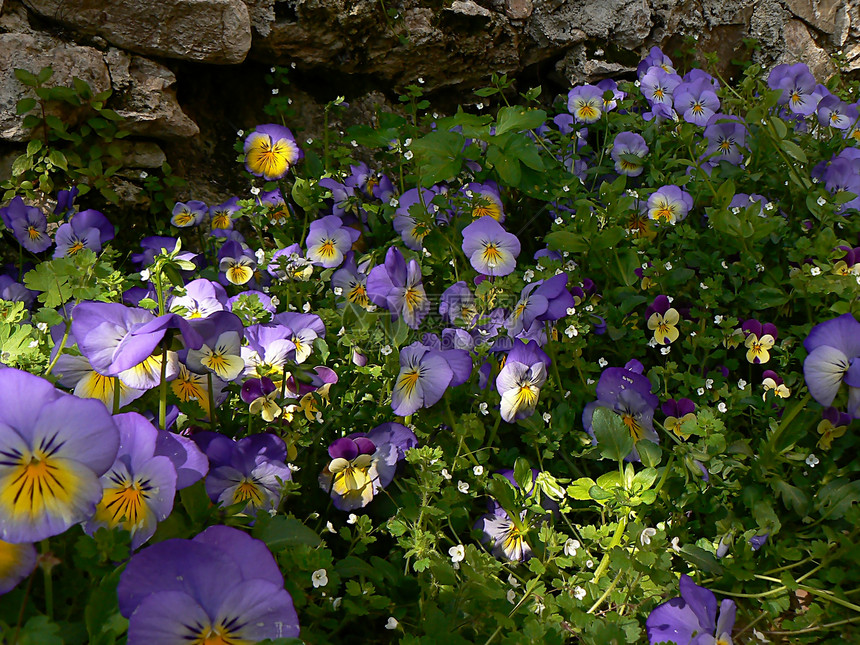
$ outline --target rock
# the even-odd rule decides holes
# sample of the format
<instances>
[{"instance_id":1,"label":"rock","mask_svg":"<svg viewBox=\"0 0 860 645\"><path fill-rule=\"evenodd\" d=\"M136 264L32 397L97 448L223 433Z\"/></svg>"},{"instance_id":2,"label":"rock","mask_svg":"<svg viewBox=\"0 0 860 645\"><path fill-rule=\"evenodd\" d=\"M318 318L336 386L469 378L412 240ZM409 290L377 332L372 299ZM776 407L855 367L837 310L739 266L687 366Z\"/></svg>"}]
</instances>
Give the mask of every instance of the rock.
<instances>
[{"instance_id":1,"label":"rock","mask_svg":"<svg viewBox=\"0 0 860 645\"><path fill-rule=\"evenodd\" d=\"M262 37L268 36L271 32L271 26L274 21L276 16L275 7L275 0L243 0L248 8L251 27Z\"/></svg>"},{"instance_id":2,"label":"rock","mask_svg":"<svg viewBox=\"0 0 860 645\"><path fill-rule=\"evenodd\" d=\"M586 0L582 2L546 3L537 5L526 30L537 43L548 43L560 45L572 45L582 40L580 34L584 33L586 38L611 41L623 48L635 48L640 46L648 36L652 27L652 10L647 0Z\"/></svg>"},{"instance_id":3,"label":"rock","mask_svg":"<svg viewBox=\"0 0 860 645\"><path fill-rule=\"evenodd\" d=\"M834 34L836 30L836 17L840 8L844 8L847 3L843 0L785 0L785 5L789 11L809 25L828 35Z\"/></svg>"},{"instance_id":4,"label":"rock","mask_svg":"<svg viewBox=\"0 0 860 645\"><path fill-rule=\"evenodd\" d=\"M485 8L470 0L455 0L450 6L445 8L445 11L462 14L468 16L479 16L489 18L492 16L492 12Z\"/></svg>"},{"instance_id":5,"label":"rock","mask_svg":"<svg viewBox=\"0 0 860 645\"><path fill-rule=\"evenodd\" d=\"M21 141L29 139L29 134L21 125L21 117L15 113L16 104L20 99L30 96L35 97L33 90L23 85L15 78L13 69L22 68L37 74L42 68L50 66L55 72L48 84L55 85L71 85L73 77L77 77L89 84L95 94L111 88L109 71L101 52L93 48L64 42L46 35L15 33L2 33L0 37L0 140ZM57 114L65 118L69 117L68 111L58 106Z\"/></svg>"},{"instance_id":6,"label":"rock","mask_svg":"<svg viewBox=\"0 0 860 645\"><path fill-rule=\"evenodd\" d=\"M836 72L836 67L832 64L830 55L823 49L816 44L805 24L799 20L790 20L783 26L783 31L786 50L777 60L777 64L786 63L804 62L809 66L810 70L819 82L823 83Z\"/></svg>"},{"instance_id":7,"label":"rock","mask_svg":"<svg viewBox=\"0 0 860 645\"><path fill-rule=\"evenodd\" d=\"M126 139L117 141L121 154L121 162L124 168L150 169L155 168L160 168L166 160L166 155L156 143L148 141L132 141Z\"/></svg>"},{"instance_id":8,"label":"rock","mask_svg":"<svg viewBox=\"0 0 860 645\"><path fill-rule=\"evenodd\" d=\"M177 78L168 68L144 57L131 55L118 49L111 49L105 57L110 67L110 72L114 87L118 94L115 110L128 121L122 126L133 134L161 139L173 139L196 136L199 132L199 127L181 110L173 86Z\"/></svg>"},{"instance_id":9,"label":"rock","mask_svg":"<svg viewBox=\"0 0 860 645\"><path fill-rule=\"evenodd\" d=\"M532 0L506 0L505 5L505 12L508 17L513 20L527 20L532 14L534 9Z\"/></svg>"},{"instance_id":10,"label":"rock","mask_svg":"<svg viewBox=\"0 0 860 645\"><path fill-rule=\"evenodd\" d=\"M27 7L46 18L59 21L85 34L101 36L113 45L141 54L219 64L235 64L244 61L251 44L251 26L248 8L242 0L160 0L156 2L144 0L28 0Z\"/></svg>"}]
</instances>

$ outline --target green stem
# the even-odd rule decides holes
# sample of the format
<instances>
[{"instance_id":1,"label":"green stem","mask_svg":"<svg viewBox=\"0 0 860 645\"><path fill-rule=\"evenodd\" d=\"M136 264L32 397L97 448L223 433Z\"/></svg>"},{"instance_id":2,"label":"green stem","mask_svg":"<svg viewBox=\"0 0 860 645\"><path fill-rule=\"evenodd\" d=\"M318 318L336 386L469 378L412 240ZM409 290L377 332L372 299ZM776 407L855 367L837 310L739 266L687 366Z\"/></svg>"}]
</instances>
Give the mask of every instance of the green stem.
<instances>
[{"instance_id":1,"label":"green stem","mask_svg":"<svg viewBox=\"0 0 860 645\"><path fill-rule=\"evenodd\" d=\"M792 635L810 633L821 631L835 627L860 621L860 617L855 617L847 619L825 624L798 629L790 631L765 631L764 634L773 636Z\"/></svg>"},{"instance_id":2,"label":"green stem","mask_svg":"<svg viewBox=\"0 0 860 645\"><path fill-rule=\"evenodd\" d=\"M777 441L781 435L788 426L806 406L806 405L811 399L811 394L807 393L805 397L796 405L791 410L787 415L785 415L777 429L768 441L768 443L771 449L776 453L776 445Z\"/></svg>"},{"instance_id":3,"label":"green stem","mask_svg":"<svg viewBox=\"0 0 860 645\"><path fill-rule=\"evenodd\" d=\"M25 611L28 601L34 578L34 576L30 575L27 582L18 615L13 638L11 642L13 644L18 643L18 637L23 621Z\"/></svg>"},{"instance_id":4,"label":"green stem","mask_svg":"<svg viewBox=\"0 0 860 645\"><path fill-rule=\"evenodd\" d=\"M44 576L45 596L45 602L46 614L49 620L53 620L53 590L52 577L51 573L53 565L49 560L42 567ZM49 540L45 539L40 542L40 550L43 558L50 554Z\"/></svg>"},{"instance_id":5,"label":"green stem","mask_svg":"<svg viewBox=\"0 0 860 645\"><path fill-rule=\"evenodd\" d=\"M70 332L71 320L67 320L64 334L56 350L55 355L48 366L44 375L46 377L51 373L67 342Z\"/></svg>"},{"instance_id":6,"label":"green stem","mask_svg":"<svg viewBox=\"0 0 860 645\"><path fill-rule=\"evenodd\" d=\"M597 609L616 587L622 576L625 572L625 570L621 568L611 583L604 592L587 611L588 615L592 613Z\"/></svg>"},{"instance_id":7,"label":"green stem","mask_svg":"<svg viewBox=\"0 0 860 645\"><path fill-rule=\"evenodd\" d=\"M210 409L210 429L215 433L217 425L216 410L216 403L214 393L213 376L211 372L207 372L207 385Z\"/></svg>"},{"instance_id":8,"label":"green stem","mask_svg":"<svg viewBox=\"0 0 860 645\"><path fill-rule=\"evenodd\" d=\"M605 572L609 565L611 549L615 546L620 543L622 536L627 525L627 517L626 514L620 518L611 542L608 549L604 554L595 572L591 582L595 585L599 579Z\"/></svg>"},{"instance_id":9,"label":"green stem","mask_svg":"<svg viewBox=\"0 0 860 645\"><path fill-rule=\"evenodd\" d=\"M496 438L501 420L501 415L499 414L496 418L495 424L491 430L489 438L487 442L486 447L491 448Z\"/></svg>"},{"instance_id":10,"label":"green stem","mask_svg":"<svg viewBox=\"0 0 860 645\"><path fill-rule=\"evenodd\" d=\"M168 330L162 342L162 350L160 371L159 392L159 406L158 427L162 430L166 429L167 388L167 383L166 374L168 358L168 350L171 334Z\"/></svg>"},{"instance_id":11,"label":"green stem","mask_svg":"<svg viewBox=\"0 0 860 645\"><path fill-rule=\"evenodd\" d=\"M113 377L113 414L118 414L121 407L121 382L119 377Z\"/></svg>"}]
</instances>

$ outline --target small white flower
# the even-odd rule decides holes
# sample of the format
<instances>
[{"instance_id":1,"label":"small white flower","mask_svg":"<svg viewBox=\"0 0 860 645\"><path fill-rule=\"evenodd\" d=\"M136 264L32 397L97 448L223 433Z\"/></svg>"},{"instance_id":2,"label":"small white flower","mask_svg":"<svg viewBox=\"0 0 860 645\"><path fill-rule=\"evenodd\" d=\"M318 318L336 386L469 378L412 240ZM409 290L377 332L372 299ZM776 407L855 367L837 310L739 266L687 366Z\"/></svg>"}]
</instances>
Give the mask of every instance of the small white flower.
<instances>
[{"instance_id":1,"label":"small white flower","mask_svg":"<svg viewBox=\"0 0 860 645\"><path fill-rule=\"evenodd\" d=\"M141 171L139 176L141 180L142 179L146 179L149 176L147 172L145 171Z\"/></svg>"},{"instance_id":2,"label":"small white flower","mask_svg":"<svg viewBox=\"0 0 860 645\"><path fill-rule=\"evenodd\" d=\"M411 150L408 150L408 151L404 153L404 157L406 160L410 160L413 158L414 154Z\"/></svg>"},{"instance_id":3,"label":"small white flower","mask_svg":"<svg viewBox=\"0 0 860 645\"><path fill-rule=\"evenodd\" d=\"M386 344L380 350L381 353L385 356L387 356L391 354L393 350L392 350L391 346Z\"/></svg>"},{"instance_id":4,"label":"small white flower","mask_svg":"<svg viewBox=\"0 0 860 645\"><path fill-rule=\"evenodd\" d=\"M423 77L418 77L417 81L418 81L419 84L424 84L424 80Z\"/></svg>"},{"instance_id":5,"label":"small white flower","mask_svg":"<svg viewBox=\"0 0 860 645\"><path fill-rule=\"evenodd\" d=\"M270 300L272 306L277 307L280 303L280 299L276 296L272 296Z\"/></svg>"},{"instance_id":6,"label":"small white flower","mask_svg":"<svg viewBox=\"0 0 860 645\"><path fill-rule=\"evenodd\" d=\"M589 385L594 384L595 382L595 380L591 378L587 378L589 379L586 379L586 384Z\"/></svg>"},{"instance_id":7,"label":"small white flower","mask_svg":"<svg viewBox=\"0 0 860 645\"><path fill-rule=\"evenodd\" d=\"M653 338L650 338L647 344L648 346L652 348L656 347L657 343L656 339L652 337Z\"/></svg>"},{"instance_id":8,"label":"small white flower","mask_svg":"<svg viewBox=\"0 0 860 645\"><path fill-rule=\"evenodd\" d=\"M460 545L453 546L449 548L448 552L452 562L457 563L463 561L465 557L465 549L463 545L459 544Z\"/></svg>"},{"instance_id":9,"label":"small white flower","mask_svg":"<svg viewBox=\"0 0 860 645\"><path fill-rule=\"evenodd\" d=\"M538 600L536 600L533 605L532 609L534 613L538 614L542 614L545 608L544 604Z\"/></svg>"},{"instance_id":10,"label":"small white flower","mask_svg":"<svg viewBox=\"0 0 860 645\"><path fill-rule=\"evenodd\" d=\"M585 589L580 586L576 586L574 589L573 594L576 599L580 601L586 597L587 593Z\"/></svg>"},{"instance_id":11,"label":"small white flower","mask_svg":"<svg viewBox=\"0 0 860 645\"><path fill-rule=\"evenodd\" d=\"M38 324L37 322L37 328L44 333L48 331L48 327L47 323L43 322L39 322Z\"/></svg>"},{"instance_id":12,"label":"small white flower","mask_svg":"<svg viewBox=\"0 0 860 645\"><path fill-rule=\"evenodd\" d=\"M431 252L427 249L426 248L422 248L421 250L424 257L432 257Z\"/></svg>"},{"instance_id":13,"label":"small white flower","mask_svg":"<svg viewBox=\"0 0 860 645\"><path fill-rule=\"evenodd\" d=\"M142 281L146 281L150 280L151 274L149 269L145 269L140 272L140 278Z\"/></svg>"},{"instance_id":14,"label":"small white flower","mask_svg":"<svg viewBox=\"0 0 860 645\"><path fill-rule=\"evenodd\" d=\"M814 467L820 463L820 461L815 455L811 453L806 459L805 462L808 466L813 467Z\"/></svg>"},{"instance_id":15,"label":"small white flower","mask_svg":"<svg viewBox=\"0 0 860 645\"><path fill-rule=\"evenodd\" d=\"M703 396L705 393L705 389L701 387L697 389L697 393L699 396Z\"/></svg>"},{"instance_id":16,"label":"small white flower","mask_svg":"<svg viewBox=\"0 0 860 645\"><path fill-rule=\"evenodd\" d=\"M484 472L484 467L480 464L473 467L473 473L476 477L480 477Z\"/></svg>"},{"instance_id":17,"label":"small white flower","mask_svg":"<svg viewBox=\"0 0 860 645\"><path fill-rule=\"evenodd\" d=\"M276 67L271 67L270 70L271 73L275 73L276 71Z\"/></svg>"},{"instance_id":18,"label":"small white flower","mask_svg":"<svg viewBox=\"0 0 860 645\"><path fill-rule=\"evenodd\" d=\"M346 332L345 328L343 327L342 327L338 330L337 334L339 338L340 337L343 336Z\"/></svg>"},{"instance_id":19,"label":"small white flower","mask_svg":"<svg viewBox=\"0 0 860 645\"><path fill-rule=\"evenodd\" d=\"M545 423L549 423L551 420L551 414L547 412L543 413L542 417Z\"/></svg>"},{"instance_id":20,"label":"small white flower","mask_svg":"<svg viewBox=\"0 0 860 645\"><path fill-rule=\"evenodd\" d=\"M578 331L574 324L569 325L565 330L565 334L570 338L572 338L578 335Z\"/></svg>"},{"instance_id":21,"label":"small white flower","mask_svg":"<svg viewBox=\"0 0 860 645\"><path fill-rule=\"evenodd\" d=\"M556 217L554 221L557 225L561 226L564 222L563 218L559 217Z\"/></svg>"},{"instance_id":22,"label":"small white flower","mask_svg":"<svg viewBox=\"0 0 860 645\"><path fill-rule=\"evenodd\" d=\"M744 390L747 384L747 382L743 379L739 379L738 384L737 384L739 389L742 390Z\"/></svg>"},{"instance_id":23,"label":"small white flower","mask_svg":"<svg viewBox=\"0 0 860 645\"><path fill-rule=\"evenodd\" d=\"M585 307L585 311L588 312L594 311L592 310L594 309L593 305L586 305Z\"/></svg>"},{"instance_id":24,"label":"small white flower","mask_svg":"<svg viewBox=\"0 0 860 645\"><path fill-rule=\"evenodd\" d=\"M666 270L670 270L674 267L673 266L671 262L666 262L664 265L664 266Z\"/></svg>"},{"instance_id":25,"label":"small white flower","mask_svg":"<svg viewBox=\"0 0 860 645\"><path fill-rule=\"evenodd\" d=\"M738 215L740 212L740 208L738 207L733 207L731 210L732 213L736 215Z\"/></svg>"},{"instance_id":26,"label":"small white flower","mask_svg":"<svg viewBox=\"0 0 860 645\"><path fill-rule=\"evenodd\" d=\"M244 130L241 130L241 129L237 131L237 137L242 137L244 134Z\"/></svg>"},{"instance_id":27,"label":"small white flower","mask_svg":"<svg viewBox=\"0 0 860 645\"><path fill-rule=\"evenodd\" d=\"M326 530L330 533L336 533L336 530L333 525L331 521L327 521L326 526Z\"/></svg>"},{"instance_id":28,"label":"small white flower","mask_svg":"<svg viewBox=\"0 0 860 645\"><path fill-rule=\"evenodd\" d=\"M770 211L774 210L775 209L775 205L773 202L769 202L764 206L765 210Z\"/></svg>"},{"instance_id":29,"label":"small white flower","mask_svg":"<svg viewBox=\"0 0 860 645\"><path fill-rule=\"evenodd\" d=\"M822 273L820 268L816 266L811 268L810 273L813 276L818 276Z\"/></svg>"},{"instance_id":30,"label":"small white flower","mask_svg":"<svg viewBox=\"0 0 860 645\"><path fill-rule=\"evenodd\" d=\"M458 481L457 487L460 492L465 494L468 493L469 489L469 484L466 482L462 481Z\"/></svg>"},{"instance_id":31,"label":"small white flower","mask_svg":"<svg viewBox=\"0 0 860 645\"><path fill-rule=\"evenodd\" d=\"M568 185L564 185L562 188L563 192L568 192L570 191L570 187Z\"/></svg>"},{"instance_id":32,"label":"small white flower","mask_svg":"<svg viewBox=\"0 0 860 645\"><path fill-rule=\"evenodd\" d=\"M512 589L511 589L507 591L506 597L510 604L515 604L516 598L516 592Z\"/></svg>"},{"instance_id":33,"label":"small white flower","mask_svg":"<svg viewBox=\"0 0 860 645\"><path fill-rule=\"evenodd\" d=\"M351 146L355 148L356 147L358 147L358 142L355 140L351 140L350 143Z\"/></svg>"},{"instance_id":34,"label":"small white flower","mask_svg":"<svg viewBox=\"0 0 860 645\"><path fill-rule=\"evenodd\" d=\"M728 269L728 266L725 260L724 259L721 263L721 267L725 269Z\"/></svg>"},{"instance_id":35,"label":"small white flower","mask_svg":"<svg viewBox=\"0 0 860 645\"><path fill-rule=\"evenodd\" d=\"M277 88L273 88L271 91L272 95L278 95L279 91L279 89Z\"/></svg>"},{"instance_id":36,"label":"small white flower","mask_svg":"<svg viewBox=\"0 0 860 645\"><path fill-rule=\"evenodd\" d=\"M575 315L576 311L577 310L573 307L569 307L566 311L567 315L570 316Z\"/></svg>"},{"instance_id":37,"label":"small white flower","mask_svg":"<svg viewBox=\"0 0 860 645\"><path fill-rule=\"evenodd\" d=\"M662 355L668 355L671 349L671 346L663 346L665 347L661 347L660 351Z\"/></svg>"},{"instance_id":38,"label":"small white flower","mask_svg":"<svg viewBox=\"0 0 860 645\"><path fill-rule=\"evenodd\" d=\"M697 332L695 331L690 331L689 333L690 337L695 337L697 334Z\"/></svg>"},{"instance_id":39,"label":"small white flower","mask_svg":"<svg viewBox=\"0 0 860 645\"><path fill-rule=\"evenodd\" d=\"M508 578L508 583L514 588L518 588L520 585L519 581L512 575L514 574L510 574Z\"/></svg>"},{"instance_id":40,"label":"small white flower","mask_svg":"<svg viewBox=\"0 0 860 645\"><path fill-rule=\"evenodd\" d=\"M250 193L253 195L259 195L260 191L260 188L255 186L250 188Z\"/></svg>"},{"instance_id":41,"label":"small white flower","mask_svg":"<svg viewBox=\"0 0 860 645\"><path fill-rule=\"evenodd\" d=\"M721 413L726 413L727 411L727 406L725 402L720 402L717 407L718 411Z\"/></svg>"},{"instance_id":42,"label":"small white flower","mask_svg":"<svg viewBox=\"0 0 860 645\"><path fill-rule=\"evenodd\" d=\"M714 323L719 325L723 320L725 318L721 315L715 315L714 318Z\"/></svg>"},{"instance_id":43,"label":"small white flower","mask_svg":"<svg viewBox=\"0 0 860 645\"><path fill-rule=\"evenodd\" d=\"M385 629L390 630L396 630L399 624L397 620L392 616L390 617L389 617L385 625Z\"/></svg>"},{"instance_id":44,"label":"small white flower","mask_svg":"<svg viewBox=\"0 0 860 645\"><path fill-rule=\"evenodd\" d=\"M604 368L608 365L608 361L604 358L600 357L598 361L598 365L602 368Z\"/></svg>"},{"instance_id":45,"label":"small white flower","mask_svg":"<svg viewBox=\"0 0 860 645\"><path fill-rule=\"evenodd\" d=\"M581 548L581 544L577 539L569 538L564 545L564 554L570 557L574 556L579 548Z\"/></svg>"},{"instance_id":46,"label":"small white flower","mask_svg":"<svg viewBox=\"0 0 860 645\"><path fill-rule=\"evenodd\" d=\"M325 569L319 569L314 571L312 575L312 583L314 588L325 587L328 583L327 573Z\"/></svg>"},{"instance_id":47,"label":"small white flower","mask_svg":"<svg viewBox=\"0 0 860 645\"><path fill-rule=\"evenodd\" d=\"M313 139L312 138L308 138L306 141L307 144L310 145L313 143Z\"/></svg>"},{"instance_id":48,"label":"small white flower","mask_svg":"<svg viewBox=\"0 0 860 645\"><path fill-rule=\"evenodd\" d=\"M706 379L705 386L708 389L712 389L714 384L714 380L710 378L708 379Z\"/></svg>"},{"instance_id":49,"label":"small white flower","mask_svg":"<svg viewBox=\"0 0 860 645\"><path fill-rule=\"evenodd\" d=\"M449 481L452 479L452 475L449 473L447 469L442 469L441 474L443 478Z\"/></svg>"},{"instance_id":50,"label":"small white flower","mask_svg":"<svg viewBox=\"0 0 860 645\"><path fill-rule=\"evenodd\" d=\"M700 286L699 284L701 290L706 290L709 288L704 282L700 282Z\"/></svg>"},{"instance_id":51,"label":"small white flower","mask_svg":"<svg viewBox=\"0 0 860 645\"><path fill-rule=\"evenodd\" d=\"M755 267L758 273L764 272L765 268L764 265L760 264L756 264Z\"/></svg>"},{"instance_id":52,"label":"small white flower","mask_svg":"<svg viewBox=\"0 0 860 645\"><path fill-rule=\"evenodd\" d=\"M485 416L489 414L487 402L481 402L479 405L479 410L481 414Z\"/></svg>"},{"instance_id":53,"label":"small white flower","mask_svg":"<svg viewBox=\"0 0 860 645\"><path fill-rule=\"evenodd\" d=\"M646 527L640 534L640 542L643 546L650 545L652 537L657 533L657 529L650 527Z\"/></svg>"},{"instance_id":54,"label":"small white flower","mask_svg":"<svg viewBox=\"0 0 860 645\"><path fill-rule=\"evenodd\" d=\"M484 104L481 102L480 102L476 104L476 107L478 110L482 110L484 108Z\"/></svg>"},{"instance_id":55,"label":"small white flower","mask_svg":"<svg viewBox=\"0 0 860 645\"><path fill-rule=\"evenodd\" d=\"M334 597L336 598L332 598L332 610L336 610L340 608L342 603L342 597Z\"/></svg>"},{"instance_id":56,"label":"small white flower","mask_svg":"<svg viewBox=\"0 0 860 645\"><path fill-rule=\"evenodd\" d=\"M767 643L771 642L764 636L765 635L754 628L753 627L752 633L754 637L758 640L763 643Z\"/></svg>"},{"instance_id":57,"label":"small white flower","mask_svg":"<svg viewBox=\"0 0 860 645\"><path fill-rule=\"evenodd\" d=\"M529 269L524 272L523 277L524 281L529 282L533 279L535 275L534 273L535 272L530 269Z\"/></svg>"},{"instance_id":58,"label":"small white flower","mask_svg":"<svg viewBox=\"0 0 860 645\"><path fill-rule=\"evenodd\" d=\"M586 567L590 569L593 568L594 564L593 560L589 559L585 562Z\"/></svg>"},{"instance_id":59,"label":"small white flower","mask_svg":"<svg viewBox=\"0 0 860 645\"><path fill-rule=\"evenodd\" d=\"M570 397L571 393L569 390L565 392L564 397L565 399Z\"/></svg>"},{"instance_id":60,"label":"small white flower","mask_svg":"<svg viewBox=\"0 0 860 645\"><path fill-rule=\"evenodd\" d=\"M356 523L358 519L357 515L353 513L352 513L348 515L347 523L351 525Z\"/></svg>"},{"instance_id":61,"label":"small white flower","mask_svg":"<svg viewBox=\"0 0 860 645\"><path fill-rule=\"evenodd\" d=\"M333 290L335 295L338 296L342 295L343 291L342 287L336 286Z\"/></svg>"},{"instance_id":62,"label":"small white flower","mask_svg":"<svg viewBox=\"0 0 860 645\"><path fill-rule=\"evenodd\" d=\"M262 249L257 249L255 252L255 256L258 262L258 263L262 263L265 257L265 253L264 249L260 248Z\"/></svg>"},{"instance_id":63,"label":"small white flower","mask_svg":"<svg viewBox=\"0 0 860 645\"><path fill-rule=\"evenodd\" d=\"M681 548L679 544L679 538L677 537L673 537L671 541L671 547L676 553L680 553L682 549Z\"/></svg>"},{"instance_id":64,"label":"small white flower","mask_svg":"<svg viewBox=\"0 0 860 645\"><path fill-rule=\"evenodd\" d=\"M825 205L826 201L823 196L820 196L816 201L819 206L821 206Z\"/></svg>"}]
</instances>

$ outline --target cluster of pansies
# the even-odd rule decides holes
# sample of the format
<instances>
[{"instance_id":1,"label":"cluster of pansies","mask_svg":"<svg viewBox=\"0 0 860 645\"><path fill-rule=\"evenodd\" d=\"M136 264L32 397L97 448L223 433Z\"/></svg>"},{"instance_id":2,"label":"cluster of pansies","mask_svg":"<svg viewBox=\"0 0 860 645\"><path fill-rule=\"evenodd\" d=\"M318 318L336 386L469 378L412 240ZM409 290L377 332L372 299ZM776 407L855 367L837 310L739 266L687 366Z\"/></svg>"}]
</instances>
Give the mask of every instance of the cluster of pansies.
<instances>
[{"instance_id":1,"label":"cluster of pansies","mask_svg":"<svg viewBox=\"0 0 860 645\"><path fill-rule=\"evenodd\" d=\"M558 102L560 114L508 105L494 118L467 114L402 121L393 115L348 134L377 152L378 171L340 147L336 159L277 124L258 125L240 144L252 189L212 206L195 199L179 202L130 256L134 274L115 264L115 226L98 210L77 210L75 189L59 193L51 215L15 196L0 212L21 259L0 280L0 427L0 593L30 594L19 585L41 564L49 579L54 562L47 538L93 540L77 559L97 569L95 551L123 561L114 614L127 619L129 643L235 643L320 635L349 623L371 642L381 641L358 615L427 640L458 631L482 642L495 639L499 622L515 620L534 641L560 642L574 634L585 642L731 643L734 622L813 630L854 604L835 573L823 583L816 574L848 554L858 500L852 426L860 415L860 167L858 111L845 90L818 84L804 65L778 65L765 79L749 74L737 90L699 68L680 75L669 57L654 47L631 79L576 86ZM788 593L800 587L819 604L787 616L788 607L814 602ZM117 556L108 543L124 540L128 550ZM48 584L36 593L51 603Z\"/></svg>"}]
</instances>

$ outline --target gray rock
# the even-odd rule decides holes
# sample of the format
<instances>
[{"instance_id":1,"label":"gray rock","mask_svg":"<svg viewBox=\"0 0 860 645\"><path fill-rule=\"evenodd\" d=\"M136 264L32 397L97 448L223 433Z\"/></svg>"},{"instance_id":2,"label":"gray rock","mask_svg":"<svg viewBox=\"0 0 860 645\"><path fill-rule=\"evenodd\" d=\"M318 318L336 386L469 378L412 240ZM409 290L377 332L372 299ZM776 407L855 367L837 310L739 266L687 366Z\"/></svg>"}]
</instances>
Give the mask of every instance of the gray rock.
<instances>
[{"instance_id":1,"label":"gray rock","mask_svg":"<svg viewBox=\"0 0 860 645\"><path fill-rule=\"evenodd\" d=\"M166 160L166 156L162 149L154 142L146 141L131 141L126 139L117 141L121 155L121 161L124 168L149 169L156 168L160 168Z\"/></svg>"},{"instance_id":2,"label":"gray rock","mask_svg":"<svg viewBox=\"0 0 860 645\"><path fill-rule=\"evenodd\" d=\"M251 44L251 26L248 7L240 0L28 0L27 7L45 17L57 20L83 33L100 36L114 45L141 54L221 64L233 64L243 62Z\"/></svg>"},{"instance_id":3,"label":"gray rock","mask_svg":"<svg viewBox=\"0 0 860 645\"><path fill-rule=\"evenodd\" d=\"M515 20L527 20L532 14L534 9L532 0L506 0L505 5L505 12L510 19Z\"/></svg>"},{"instance_id":4,"label":"gray rock","mask_svg":"<svg viewBox=\"0 0 860 645\"><path fill-rule=\"evenodd\" d=\"M586 0L582 2L564 2L560 4L546 1L536 5L527 30L537 43L544 43L560 45L571 45L581 41L581 33L591 39L610 40L619 46L625 48L636 48L642 44L652 29L652 10L647 0Z\"/></svg>"},{"instance_id":5,"label":"gray rock","mask_svg":"<svg viewBox=\"0 0 860 645\"><path fill-rule=\"evenodd\" d=\"M95 93L110 89L110 74L101 52L93 48L63 42L46 35L15 33L2 33L0 37L0 140L23 141L30 138L29 132L21 126L21 117L15 113L16 103L24 97L35 97L33 90L20 83L14 76L14 68L22 68L36 74L44 67L52 67L54 73L49 83L53 85L71 85L73 77L77 77L88 83ZM74 115L58 106L57 114L67 120L73 119Z\"/></svg>"},{"instance_id":6,"label":"gray rock","mask_svg":"<svg viewBox=\"0 0 860 645\"><path fill-rule=\"evenodd\" d=\"M119 49L112 49L104 56L109 65L114 88L118 93L118 101L115 110L128 121L123 125L125 129L136 135L168 140L196 136L199 132L199 127L181 110L173 86L177 78L168 68L144 57L131 55Z\"/></svg>"}]
</instances>

